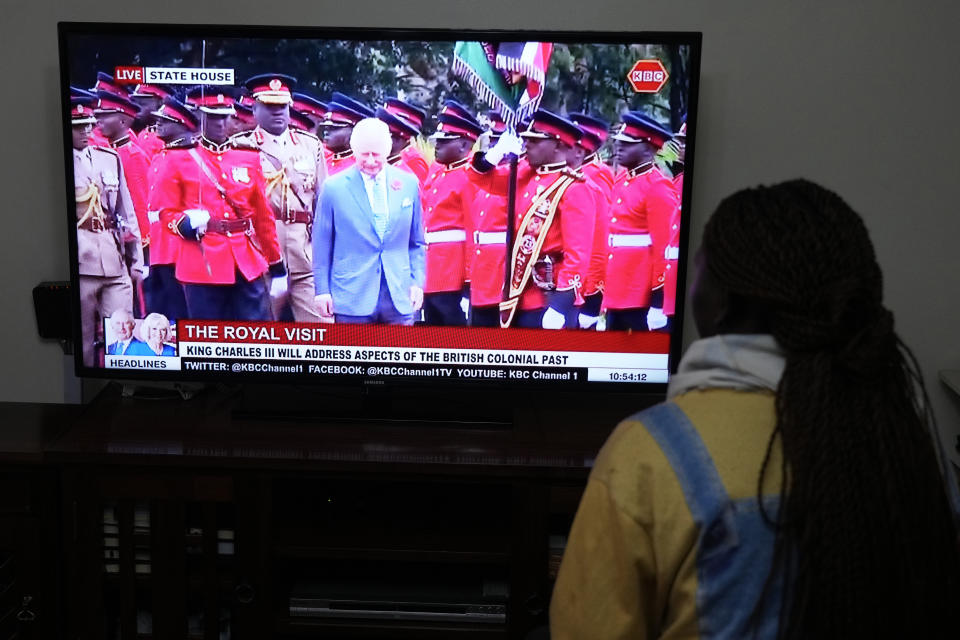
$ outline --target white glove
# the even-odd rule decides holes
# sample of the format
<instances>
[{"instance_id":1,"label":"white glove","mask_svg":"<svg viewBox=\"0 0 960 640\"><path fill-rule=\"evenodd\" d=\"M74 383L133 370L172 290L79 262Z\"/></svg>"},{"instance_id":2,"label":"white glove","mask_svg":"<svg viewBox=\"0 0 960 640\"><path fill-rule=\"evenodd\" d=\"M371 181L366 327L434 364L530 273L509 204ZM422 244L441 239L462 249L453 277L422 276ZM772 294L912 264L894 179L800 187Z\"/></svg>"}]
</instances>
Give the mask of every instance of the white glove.
<instances>
[{"instance_id":1,"label":"white glove","mask_svg":"<svg viewBox=\"0 0 960 640\"><path fill-rule=\"evenodd\" d=\"M210 219L210 215L208 211L201 209L192 209L183 211L188 217L191 226L196 232L198 237L203 235L206 233L207 225Z\"/></svg>"},{"instance_id":2,"label":"white glove","mask_svg":"<svg viewBox=\"0 0 960 640\"><path fill-rule=\"evenodd\" d=\"M666 326L668 321L667 317L663 312L662 308L656 308L652 307L648 310L647 319L647 325L650 330L656 330Z\"/></svg>"},{"instance_id":3,"label":"white glove","mask_svg":"<svg viewBox=\"0 0 960 640\"><path fill-rule=\"evenodd\" d=\"M141 265L140 269L141 273L141 277L142 279L146 279L149 275L149 266L145 264Z\"/></svg>"},{"instance_id":4,"label":"white glove","mask_svg":"<svg viewBox=\"0 0 960 640\"><path fill-rule=\"evenodd\" d=\"M468 315L470 303L468 297L461 297L459 306L464 315Z\"/></svg>"},{"instance_id":5,"label":"white glove","mask_svg":"<svg viewBox=\"0 0 960 640\"><path fill-rule=\"evenodd\" d=\"M502 134L496 144L487 151L484 158L488 163L495 166L499 164L504 157L508 154L519 156L523 150L523 143L521 138L514 133L508 130Z\"/></svg>"},{"instance_id":6,"label":"white glove","mask_svg":"<svg viewBox=\"0 0 960 640\"><path fill-rule=\"evenodd\" d=\"M578 316L578 323L580 328L585 330L590 328L597 324L599 320L599 316L592 316L581 313Z\"/></svg>"},{"instance_id":7,"label":"white glove","mask_svg":"<svg viewBox=\"0 0 960 640\"><path fill-rule=\"evenodd\" d=\"M542 319L542 327L545 329L562 329L565 325L565 316L551 307L548 307Z\"/></svg>"},{"instance_id":8,"label":"white glove","mask_svg":"<svg viewBox=\"0 0 960 640\"><path fill-rule=\"evenodd\" d=\"M288 291L288 280L286 274L285 276L275 277L271 279L270 290L269 294L271 298L277 298L283 296Z\"/></svg>"}]
</instances>

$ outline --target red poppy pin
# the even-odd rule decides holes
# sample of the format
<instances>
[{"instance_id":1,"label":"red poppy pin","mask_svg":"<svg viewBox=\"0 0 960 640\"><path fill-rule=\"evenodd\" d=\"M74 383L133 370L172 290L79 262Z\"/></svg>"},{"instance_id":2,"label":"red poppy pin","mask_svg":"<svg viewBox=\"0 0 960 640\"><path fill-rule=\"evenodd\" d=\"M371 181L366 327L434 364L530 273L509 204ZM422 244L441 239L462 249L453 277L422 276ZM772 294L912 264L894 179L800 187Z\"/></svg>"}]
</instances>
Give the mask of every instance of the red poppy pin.
<instances>
[{"instance_id":1,"label":"red poppy pin","mask_svg":"<svg viewBox=\"0 0 960 640\"><path fill-rule=\"evenodd\" d=\"M400 190L402 186L402 182L399 180L395 180L391 182L391 188L396 191Z\"/></svg>"}]
</instances>

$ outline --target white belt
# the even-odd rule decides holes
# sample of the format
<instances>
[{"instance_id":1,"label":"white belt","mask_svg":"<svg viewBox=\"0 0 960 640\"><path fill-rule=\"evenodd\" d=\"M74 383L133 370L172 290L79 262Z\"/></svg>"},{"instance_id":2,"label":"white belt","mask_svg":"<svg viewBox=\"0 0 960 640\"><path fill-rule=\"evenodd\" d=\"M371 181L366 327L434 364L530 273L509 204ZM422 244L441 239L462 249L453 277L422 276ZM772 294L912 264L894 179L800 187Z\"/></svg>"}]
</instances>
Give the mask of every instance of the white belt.
<instances>
[{"instance_id":1,"label":"white belt","mask_svg":"<svg viewBox=\"0 0 960 640\"><path fill-rule=\"evenodd\" d=\"M666 246L664 254L664 258L667 260L679 260L679 247L673 246Z\"/></svg>"},{"instance_id":2,"label":"white belt","mask_svg":"<svg viewBox=\"0 0 960 640\"><path fill-rule=\"evenodd\" d=\"M428 244L451 242L464 242L466 239L466 232L462 229L447 229L449 230L433 231L429 231L425 233L425 239Z\"/></svg>"},{"instance_id":3,"label":"white belt","mask_svg":"<svg viewBox=\"0 0 960 640\"><path fill-rule=\"evenodd\" d=\"M505 231L501 232L492 232L474 231L474 244L479 245L505 245L506 243L507 235Z\"/></svg>"},{"instance_id":4,"label":"white belt","mask_svg":"<svg viewBox=\"0 0 960 640\"><path fill-rule=\"evenodd\" d=\"M652 245L652 240L650 234L609 234L608 243L609 247L647 247Z\"/></svg>"},{"instance_id":5,"label":"white belt","mask_svg":"<svg viewBox=\"0 0 960 640\"><path fill-rule=\"evenodd\" d=\"M160 212L151 210L147 212L148 221L152 224L159 223L160 219Z\"/></svg>"}]
</instances>

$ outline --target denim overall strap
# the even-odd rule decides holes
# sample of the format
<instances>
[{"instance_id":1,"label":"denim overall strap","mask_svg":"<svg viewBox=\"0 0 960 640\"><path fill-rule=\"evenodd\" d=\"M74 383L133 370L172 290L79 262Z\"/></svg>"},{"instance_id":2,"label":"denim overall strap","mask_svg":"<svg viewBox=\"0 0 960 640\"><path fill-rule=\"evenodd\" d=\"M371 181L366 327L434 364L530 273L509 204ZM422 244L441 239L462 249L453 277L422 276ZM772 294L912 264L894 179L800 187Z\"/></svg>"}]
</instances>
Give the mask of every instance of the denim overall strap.
<instances>
[{"instance_id":1,"label":"denim overall strap","mask_svg":"<svg viewBox=\"0 0 960 640\"><path fill-rule=\"evenodd\" d=\"M766 582L772 564L774 533L764 520L755 497L732 501L727 493L711 456L697 430L676 403L668 402L650 408L633 417L641 422L662 450L677 478L698 531L697 558L697 609L701 640L772 638L776 636L782 587L780 579L775 579L768 590ZM778 495L764 498L765 510L770 517L776 517L779 504ZM756 604L762 600L764 605L758 609Z\"/></svg>"}]
</instances>

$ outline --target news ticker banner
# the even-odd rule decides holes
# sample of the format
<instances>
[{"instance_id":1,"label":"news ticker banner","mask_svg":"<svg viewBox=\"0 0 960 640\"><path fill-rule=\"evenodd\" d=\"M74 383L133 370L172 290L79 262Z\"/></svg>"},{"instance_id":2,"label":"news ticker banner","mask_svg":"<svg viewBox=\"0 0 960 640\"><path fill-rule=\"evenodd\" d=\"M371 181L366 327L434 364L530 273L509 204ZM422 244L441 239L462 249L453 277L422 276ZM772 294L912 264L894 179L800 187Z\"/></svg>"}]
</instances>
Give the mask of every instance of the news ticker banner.
<instances>
[{"instance_id":1,"label":"news ticker banner","mask_svg":"<svg viewBox=\"0 0 960 640\"><path fill-rule=\"evenodd\" d=\"M650 383L667 382L669 334L642 332L605 332L433 327L206 321L182 321L177 324L177 356L106 356L105 367L125 369L274 374L301 376L418 377L426 378Z\"/></svg>"}]
</instances>

